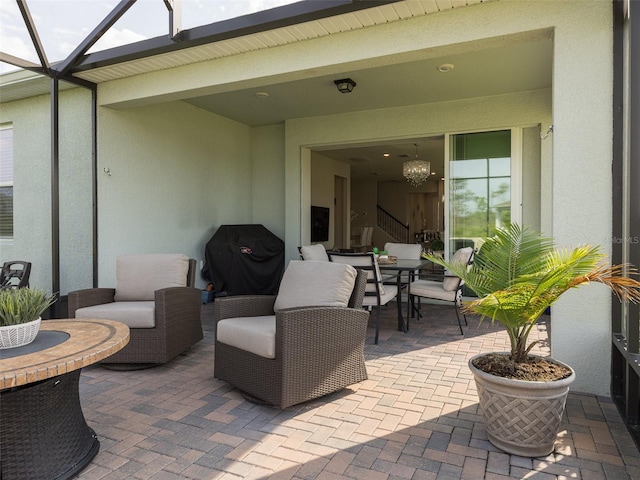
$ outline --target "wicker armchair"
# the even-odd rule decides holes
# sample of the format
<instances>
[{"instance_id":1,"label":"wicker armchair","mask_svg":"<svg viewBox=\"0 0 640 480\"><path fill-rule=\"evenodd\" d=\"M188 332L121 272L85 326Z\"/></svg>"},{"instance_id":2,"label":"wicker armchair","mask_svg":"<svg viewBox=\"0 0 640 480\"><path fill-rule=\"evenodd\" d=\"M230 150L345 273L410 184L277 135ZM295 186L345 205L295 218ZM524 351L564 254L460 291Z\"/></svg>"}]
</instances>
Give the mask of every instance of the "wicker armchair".
<instances>
[{"instance_id":1,"label":"wicker armchair","mask_svg":"<svg viewBox=\"0 0 640 480\"><path fill-rule=\"evenodd\" d=\"M302 306L309 302L299 290L313 293L318 284L313 285L313 278L302 285L299 277L289 283L294 269L318 280L317 268L335 269L336 265L327 262L305 261L292 261L283 278L278 295L252 295L217 298L214 304L216 331L214 376L267 404L284 408L334 392L347 386L368 379L363 356L369 312L361 308L366 284L366 273L345 265L341 266L352 270L351 288L344 298L344 306L332 306L327 302L314 306ZM258 339L259 348L273 349L270 353L263 351L256 353L234 345L233 338L223 337L223 328L245 321L251 322L249 334L241 334L241 342L257 331L263 336ZM284 292L290 285L296 306L291 307L281 301Z\"/></svg>"},{"instance_id":2,"label":"wicker armchair","mask_svg":"<svg viewBox=\"0 0 640 480\"><path fill-rule=\"evenodd\" d=\"M70 292L68 296L69 316L73 318L103 318L121 321L130 326L130 340L127 346L101 362L116 368L144 368L168 362L203 338L201 319L201 290L194 288L196 261L183 255L161 254L122 256L117 258L117 288L96 288Z\"/></svg>"}]
</instances>

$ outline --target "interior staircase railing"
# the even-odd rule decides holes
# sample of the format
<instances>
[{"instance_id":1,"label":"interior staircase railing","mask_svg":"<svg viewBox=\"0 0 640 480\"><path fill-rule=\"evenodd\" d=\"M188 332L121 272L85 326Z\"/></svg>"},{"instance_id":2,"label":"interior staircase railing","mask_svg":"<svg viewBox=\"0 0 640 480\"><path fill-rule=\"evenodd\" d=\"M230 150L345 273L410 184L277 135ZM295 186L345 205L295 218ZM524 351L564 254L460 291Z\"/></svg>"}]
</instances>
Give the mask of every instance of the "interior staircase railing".
<instances>
[{"instance_id":1,"label":"interior staircase railing","mask_svg":"<svg viewBox=\"0 0 640 480\"><path fill-rule=\"evenodd\" d=\"M379 205L377 207L377 226L399 243L409 243L409 225L405 225L399 220Z\"/></svg>"}]
</instances>

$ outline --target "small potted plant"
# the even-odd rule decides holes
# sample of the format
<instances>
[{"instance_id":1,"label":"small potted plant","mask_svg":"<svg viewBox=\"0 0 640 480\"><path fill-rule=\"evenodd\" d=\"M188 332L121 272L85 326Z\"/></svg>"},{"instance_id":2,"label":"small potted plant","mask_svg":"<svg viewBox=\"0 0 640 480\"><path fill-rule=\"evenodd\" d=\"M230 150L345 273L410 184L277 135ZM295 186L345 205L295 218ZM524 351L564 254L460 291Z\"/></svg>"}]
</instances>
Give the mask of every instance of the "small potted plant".
<instances>
[{"instance_id":1,"label":"small potted plant","mask_svg":"<svg viewBox=\"0 0 640 480\"><path fill-rule=\"evenodd\" d=\"M444 249L445 247L444 243L441 239L437 238L431 241L431 250L435 256L443 257L444 253Z\"/></svg>"},{"instance_id":2,"label":"small potted plant","mask_svg":"<svg viewBox=\"0 0 640 480\"><path fill-rule=\"evenodd\" d=\"M445 261L435 255L426 255L431 261L445 267L461 278L479 298L463 303L463 309L500 323L506 328L511 344L511 352L496 352L476 355L470 359L469 366L474 375L489 440L497 447L509 453L532 457L545 456L553 450L570 385L576 377L573 368L558 361L529 354L536 342L528 342L529 334L541 315L567 290L592 282L604 284L622 301L640 302L640 282L625 275L637 273L635 269L627 265L612 266L604 263L605 256L598 246L581 246L571 249L557 249L552 240L515 224L495 230L495 235L486 239L475 256L472 267Z\"/></svg>"},{"instance_id":3,"label":"small potted plant","mask_svg":"<svg viewBox=\"0 0 640 480\"><path fill-rule=\"evenodd\" d=\"M41 320L41 314L55 302L55 295L49 295L44 290L28 288L17 288L0 290L0 349L18 347L32 342L38 333Z\"/></svg>"}]
</instances>

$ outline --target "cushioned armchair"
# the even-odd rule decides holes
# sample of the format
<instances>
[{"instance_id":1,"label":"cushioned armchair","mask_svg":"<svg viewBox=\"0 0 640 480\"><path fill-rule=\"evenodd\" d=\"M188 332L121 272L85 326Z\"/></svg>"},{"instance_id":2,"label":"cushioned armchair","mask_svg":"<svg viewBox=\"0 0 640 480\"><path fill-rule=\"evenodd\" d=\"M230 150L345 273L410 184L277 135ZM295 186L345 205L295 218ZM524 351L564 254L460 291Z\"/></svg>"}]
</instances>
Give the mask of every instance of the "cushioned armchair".
<instances>
[{"instance_id":1,"label":"cushioned armchair","mask_svg":"<svg viewBox=\"0 0 640 480\"><path fill-rule=\"evenodd\" d=\"M283 408L322 396L367 379L364 357L364 347L369 313L361 308L366 284L366 274L348 265L340 265L322 261L305 261L293 260L285 272L277 295L249 295L225 297L216 300L214 304L216 330L214 376L267 404Z\"/></svg>"},{"instance_id":2,"label":"cushioned armchair","mask_svg":"<svg viewBox=\"0 0 640 480\"><path fill-rule=\"evenodd\" d=\"M168 362L203 338L200 312L201 302L201 291L193 286L195 282L196 261L179 254L124 255L117 258L116 275L116 288L97 288L70 292L68 296L69 316L77 318L102 318L120 321L130 326L130 341L126 347L101 362L107 364L135 364L140 368Z\"/></svg>"}]
</instances>

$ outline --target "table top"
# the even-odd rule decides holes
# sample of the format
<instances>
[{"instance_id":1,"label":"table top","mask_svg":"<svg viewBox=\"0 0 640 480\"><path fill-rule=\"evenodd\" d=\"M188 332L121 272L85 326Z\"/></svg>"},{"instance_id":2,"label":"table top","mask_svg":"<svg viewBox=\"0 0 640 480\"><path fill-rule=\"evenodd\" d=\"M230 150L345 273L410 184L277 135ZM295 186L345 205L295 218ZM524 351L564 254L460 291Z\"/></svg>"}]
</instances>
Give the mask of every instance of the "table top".
<instances>
[{"instance_id":1,"label":"table top","mask_svg":"<svg viewBox=\"0 0 640 480\"><path fill-rule=\"evenodd\" d=\"M40 331L50 331L63 332L69 335L66 340L54 346L35 352L9 358L0 359L0 390L23 385L60 375L98 362L122 349L129 341L129 330L128 326L120 322L102 319L67 319L63 320L45 320L41 322Z\"/></svg>"},{"instance_id":2,"label":"table top","mask_svg":"<svg viewBox=\"0 0 640 480\"><path fill-rule=\"evenodd\" d=\"M418 270L432 263L428 260L424 259L403 259L399 258L393 263L379 263L380 270L412 271L414 270Z\"/></svg>"}]
</instances>

